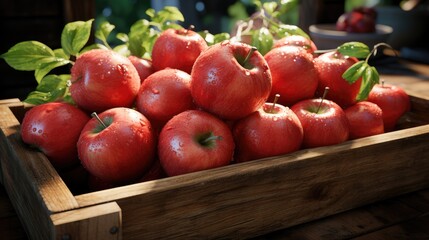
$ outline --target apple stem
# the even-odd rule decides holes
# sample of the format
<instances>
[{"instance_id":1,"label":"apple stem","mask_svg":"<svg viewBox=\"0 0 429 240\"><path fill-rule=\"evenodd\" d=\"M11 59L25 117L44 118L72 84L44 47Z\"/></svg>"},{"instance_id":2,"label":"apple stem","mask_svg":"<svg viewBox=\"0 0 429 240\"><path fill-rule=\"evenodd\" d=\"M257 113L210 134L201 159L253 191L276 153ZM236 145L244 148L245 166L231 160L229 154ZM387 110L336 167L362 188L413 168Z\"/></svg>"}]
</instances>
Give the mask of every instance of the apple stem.
<instances>
[{"instance_id":1,"label":"apple stem","mask_svg":"<svg viewBox=\"0 0 429 240\"><path fill-rule=\"evenodd\" d=\"M105 128L103 129L107 128L106 124L101 120L96 112L94 112L90 115L93 117L96 119L97 119L97 121L101 124L103 124L101 125Z\"/></svg>"},{"instance_id":2,"label":"apple stem","mask_svg":"<svg viewBox=\"0 0 429 240\"><path fill-rule=\"evenodd\" d=\"M257 50L257 48L253 46L252 46L248 53L247 54L247 55L244 60L243 63L243 65L249 60L251 55L253 55L251 54Z\"/></svg>"},{"instance_id":3,"label":"apple stem","mask_svg":"<svg viewBox=\"0 0 429 240\"><path fill-rule=\"evenodd\" d=\"M326 98L326 96L329 91L329 87L325 87L324 92L322 96L321 100L316 111L316 113L319 113L319 111L325 98Z\"/></svg>"},{"instance_id":4,"label":"apple stem","mask_svg":"<svg viewBox=\"0 0 429 240\"><path fill-rule=\"evenodd\" d=\"M384 84L385 86L385 81L383 80L381 80L381 87L384 88L385 87Z\"/></svg>"},{"instance_id":5,"label":"apple stem","mask_svg":"<svg viewBox=\"0 0 429 240\"><path fill-rule=\"evenodd\" d=\"M201 141L201 144L206 145L212 141L216 140L220 140L223 138L220 136L212 135L208 137Z\"/></svg>"},{"instance_id":6,"label":"apple stem","mask_svg":"<svg viewBox=\"0 0 429 240\"><path fill-rule=\"evenodd\" d=\"M275 106L280 96L280 94L275 94L275 96L271 107L269 113L274 113Z\"/></svg>"}]
</instances>

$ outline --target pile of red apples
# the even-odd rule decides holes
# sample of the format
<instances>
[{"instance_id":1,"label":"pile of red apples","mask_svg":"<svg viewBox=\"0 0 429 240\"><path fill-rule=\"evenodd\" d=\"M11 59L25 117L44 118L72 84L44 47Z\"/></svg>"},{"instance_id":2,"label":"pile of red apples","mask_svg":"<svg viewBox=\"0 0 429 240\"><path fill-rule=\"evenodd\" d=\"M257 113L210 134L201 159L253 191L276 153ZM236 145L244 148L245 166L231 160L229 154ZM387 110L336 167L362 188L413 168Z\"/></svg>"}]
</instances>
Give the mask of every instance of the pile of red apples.
<instances>
[{"instance_id":1,"label":"pile of red apples","mask_svg":"<svg viewBox=\"0 0 429 240\"><path fill-rule=\"evenodd\" d=\"M35 106L27 112L22 122L21 134L24 142L37 148L43 152L67 182L77 185L88 184L90 191L132 183L179 175L233 164L287 154L302 149L332 145L393 130L399 118L410 109L410 99L403 89L387 84L374 86L367 100L357 102L356 97L360 88L361 80L349 85L341 75L358 60L333 51L318 55L314 52L317 48L310 39L298 36L290 36L277 41L271 51L263 56L253 47L244 43L226 41L210 46L194 31L185 29L177 30L170 29L164 31L154 44L151 60L134 57L126 57L110 50L90 50L80 55L71 69L71 85L69 90L75 105L62 102L53 102Z\"/></svg>"}]
</instances>

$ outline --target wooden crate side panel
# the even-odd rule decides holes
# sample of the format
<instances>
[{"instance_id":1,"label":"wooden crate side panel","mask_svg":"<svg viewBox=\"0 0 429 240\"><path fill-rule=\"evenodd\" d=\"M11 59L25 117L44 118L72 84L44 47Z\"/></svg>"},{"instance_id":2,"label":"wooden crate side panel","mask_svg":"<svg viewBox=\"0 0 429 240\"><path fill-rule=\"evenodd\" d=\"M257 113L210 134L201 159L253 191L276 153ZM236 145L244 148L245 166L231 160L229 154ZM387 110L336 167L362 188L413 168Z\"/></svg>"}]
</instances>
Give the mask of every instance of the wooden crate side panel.
<instances>
[{"instance_id":1,"label":"wooden crate side panel","mask_svg":"<svg viewBox=\"0 0 429 240\"><path fill-rule=\"evenodd\" d=\"M113 189L75 197L83 205L111 197L116 199L123 212L123 239L176 239L180 238L193 239L247 238L313 220L386 198L424 188L429 186L429 125L348 142L344 144L329 147L304 150L286 156L260 160L222 168L145 183L118 189Z\"/></svg>"},{"instance_id":2,"label":"wooden crate side panel","mask_svg":"<svg viewBox=\"0 0 429 240\"><path fill-rule=\"evenodd\" d=\"M68 239L91 240L99 239L108 240L122 240L122 229L121 210L116 203L112 202L112 203L101 204L90 207L73 210L55 214L54 213L51 217L53 224L53 231L56 239Z\"/></svg>"},{"instance_id":3,"label":"wooden crate side panel","mask_svg":"<svg viewBox=\"0 0 429 240\"><path fill-rule=\"evenodd\" d=\"M78 207L77 203L69 190L47 159L42 153L30 149L22 143L19 133L19 122L8 107L0 105L0 162L2 174L2 182L21 220L28 235L33 239L50 239L49 229L52 224L49 217L51 213L73 209Z\"/></svg>"}]
</instances>

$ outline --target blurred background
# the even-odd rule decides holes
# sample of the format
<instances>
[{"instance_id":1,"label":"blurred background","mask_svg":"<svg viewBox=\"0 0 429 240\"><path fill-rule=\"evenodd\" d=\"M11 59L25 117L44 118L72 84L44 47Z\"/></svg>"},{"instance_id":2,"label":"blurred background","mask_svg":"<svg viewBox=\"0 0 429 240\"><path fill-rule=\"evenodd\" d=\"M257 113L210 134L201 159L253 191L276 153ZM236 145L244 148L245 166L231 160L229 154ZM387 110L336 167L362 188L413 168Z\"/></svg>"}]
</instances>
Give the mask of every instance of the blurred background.
<instances>
[{"instance_id":1,"label":"blurred background","mask_svg":"<svg viewBox=\"0 0 429 240\"><path fill-rule=\"evenodd\" d=\"M127 33L131 25L137 20L148 17L145 13L148 8L158 10L168 5L178 7L185 17L184 28L194 24L197 31L207 30L212 33L230 32L236 20L248 18L255 11L255 7L251 0L120 0L24 0L0 0L0 28L2 32L0 36L0 54L5 52L15 44L22 41L31 40L36 40L46 44L53 49L60 47L60 38L62 29L67 22L95 18L95 26L105 20L116 26L114 32L122 32ZM308 28L311 24L320 23L335 23L340 15L356 6L366 5L377 8L378 14L378 23L389 25L395 29L393 38L389 39L396 49L411 49L423 52L429 49L429 29L426 24L429 19L429 1L403 0L285 0L278 0L283 7L280 19L284 23L296 25L308 33ZM29 92L35 89L37 83L32 72L17 71L9 67L2 58L0 64L0 99L11 98L19 98L23 101ZM406 1L411 8L404 10L403 5Z\"/></svg>"}]
</instances>

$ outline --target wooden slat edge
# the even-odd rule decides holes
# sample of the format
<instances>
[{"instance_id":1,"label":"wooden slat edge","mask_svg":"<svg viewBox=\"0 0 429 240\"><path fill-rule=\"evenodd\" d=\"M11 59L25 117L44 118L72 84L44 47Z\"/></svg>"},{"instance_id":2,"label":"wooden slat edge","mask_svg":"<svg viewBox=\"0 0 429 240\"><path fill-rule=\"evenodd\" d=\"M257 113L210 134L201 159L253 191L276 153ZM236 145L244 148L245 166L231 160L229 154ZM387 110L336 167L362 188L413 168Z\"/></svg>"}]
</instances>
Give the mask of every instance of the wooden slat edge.
<instances>
[{"instance_id":1,"label":"wooden slat edge","mask_svg":"<svg viewBox=\"0 0 429 240\"><path fill-rule=\"evenodd\" d=\"M97 239L110 240L122 240L122 221L121 210L117 203L113 202L109 203L103 204L90 207L77 209L51 215L51 217L53 224L52 232L55 239L68 239L91 240Z\"/></svg>"},{"instance_id":2,"label":"wooden slat edge","mask_svg":"<svg viewBox=\"0 0 429 240\"><path fill-rule=\"evenodd\" d=\"M0 115L2 118L0 121L0 163L2 175L2 182L20 219L21 220L28 235L33 239L49 239L47 233L51 224L49 217L51 213L69 210L79 207L74 197L53 167L42 153L30 149L22 143L19 133L19 121L13 117L13 113L8 107L0 105Z\"/></svg>"},{"instance_id":3,"label":"wooden slat edge","mask_svg":"<svg viewBox=\"0 0 429 240\"><path fill-rule=\"evenodd\" d=\"M197 182L203 182L208 181L219 176L223 176L229 174L264 171L276 166L287 165L292 162L303 161L308 161L326 155L336 154L373 145L383 144L389 141L394 141L406 138L422 135L429 135L429 125L421 126L392 132L360 139L353 140L340 144L332 146L301 150L287 155L272 157L265 159L242 163L238 165L231 165L220 168L212 169L163 179L140 183L93 192L88 193L75 196L76 201L78 202L79 206L84 207L107 202L114 201L143 194L170 191L183 186L195 184Z\"/></svg>"}]
</instances>

